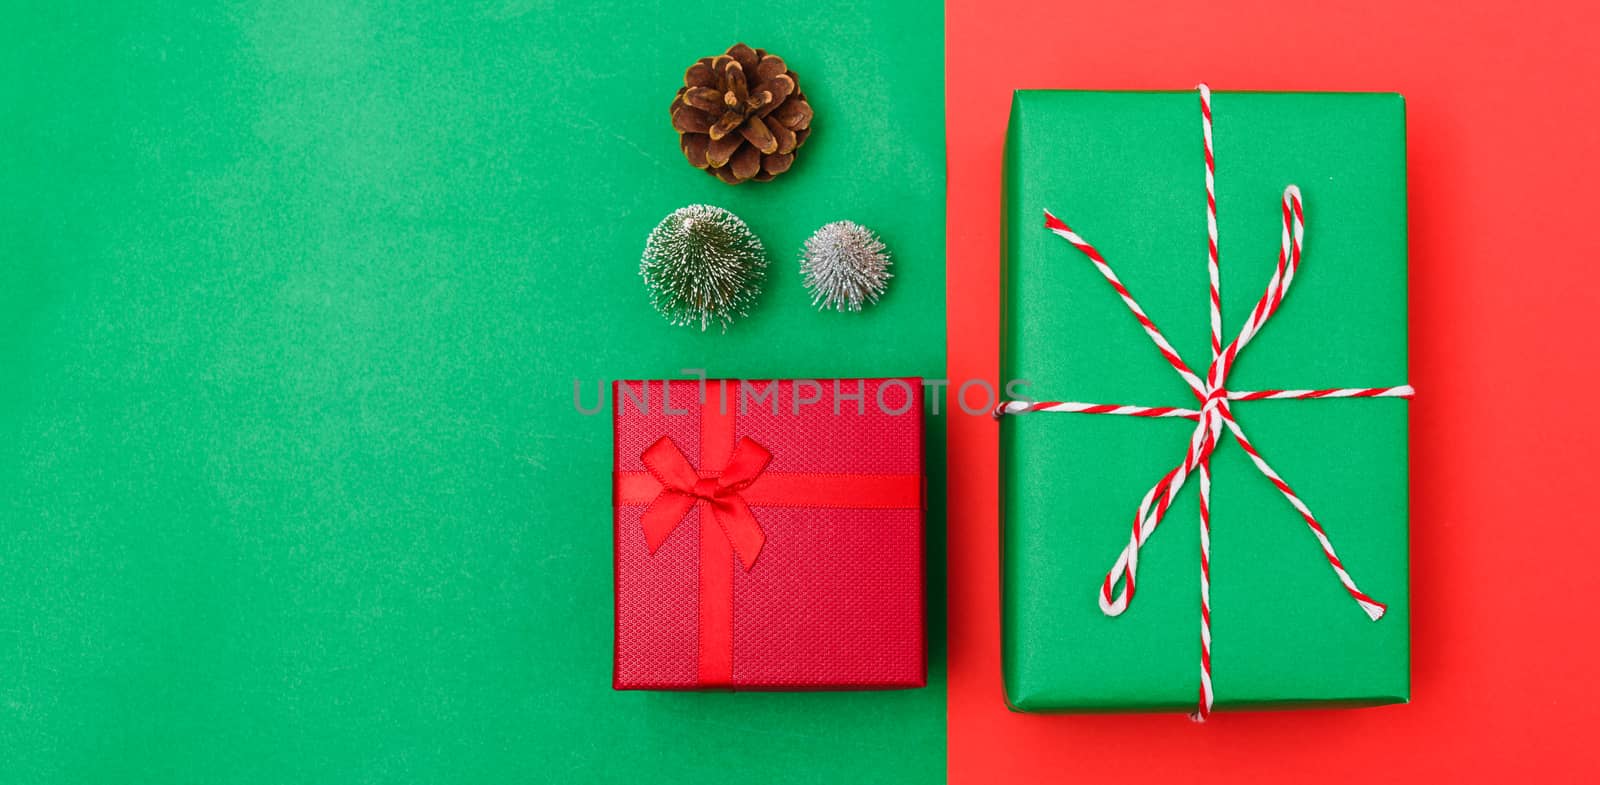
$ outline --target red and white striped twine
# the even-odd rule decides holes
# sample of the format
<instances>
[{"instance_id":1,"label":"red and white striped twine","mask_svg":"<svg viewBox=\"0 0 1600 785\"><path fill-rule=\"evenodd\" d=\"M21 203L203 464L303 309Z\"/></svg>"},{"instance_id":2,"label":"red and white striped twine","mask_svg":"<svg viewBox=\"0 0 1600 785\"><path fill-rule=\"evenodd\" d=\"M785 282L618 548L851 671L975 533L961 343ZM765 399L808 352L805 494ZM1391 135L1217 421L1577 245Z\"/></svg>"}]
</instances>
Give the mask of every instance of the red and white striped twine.
<instances>
[{"instance_id":1,"label":"red and white striped twine","mask_svg":"<svg viewBox=\"0 0 1600 785\"><path fill-rule=\"evenodd\" d=\"M997 406L996 415L1042 412L1063 412L1188 419L1196 423L1184 460L1168 472L1145 494L1134 517L1129 540L1101 584L1098 600L1103 612L1114 617L1125 611L1135 592L1138 555L1191 473L1199 474L1201 663L1198 709L1191 717L1203 722L1214 704L1211 674L1210 591L1210 458L1226 428L1260 471L1305 520L1334 573L1358 606L1374 621L1382 617L1386 607L1363 592L1343 566L1323 526L1283 478L1267 462L1231 413L1231 401L1340 398L1413 397L1411 386L1294 390L1228 391L1225 379L1238 356L1281 306L1302 258L1305 220L1300 190L1291 184L1283 193L1281 244L1277 266L1266 289L1233 342L1223 345L1211 98L1209 87L1199 86L1204 148L1208 243L1209 305L1212 361L1203 381L1183 360L1095 248L1047 210L1045 226L1080 250L1114 289L1167 362L1190 388L1200 408L1057 402L1007 401Z\"/></svg>"},{"instance_id":2,"label":"red and white striped twine","mask_svg":"<svg viewBox=\"0 0 1600 785\"><path fill-rule=\"evenodd\" d=\"M1210 496L1211 486L1209 456L1220 435L1214 425L1218 418L1212 417L1212 428L1205 429L1205 447L1199 462L1199 523L1201 623L1200 627L1201 661L1198 707L1194 715L1196 721L1203 721L1213 705L1211 673L1210 594ZM1207 385L1208 391L1219 387L1218 375L1222 336L1220 277L1216 207L1211 95L1209 87L1202 83L1198 88L1201 107L1207 209L1209 306L1211 362ZM1205 428L1206 423L1201 423L1196 430Z\"/></svg>"}]
</instances>

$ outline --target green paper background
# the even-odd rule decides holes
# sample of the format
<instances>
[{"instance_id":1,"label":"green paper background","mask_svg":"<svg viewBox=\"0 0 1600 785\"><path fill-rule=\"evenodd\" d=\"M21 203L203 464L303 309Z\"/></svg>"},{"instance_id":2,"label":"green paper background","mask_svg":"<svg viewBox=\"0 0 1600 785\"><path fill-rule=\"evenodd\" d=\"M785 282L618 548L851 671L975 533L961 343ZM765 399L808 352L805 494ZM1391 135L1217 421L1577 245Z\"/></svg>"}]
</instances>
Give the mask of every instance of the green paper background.
<instances>
[{"instance_id":1,"label":"green paper background","mask_svg":"<svg viewBox=\"0 0 1600 785\"><path fill-rule=\"evenodd\" d=\"M944 375L942 17L938 7L904 1L580 6L551 2L294 2L12 5L0 43L6 74L0 98L0 662L0 782L637 782L641 781L928 782L944 778L944 633L936 622L929 689L896 692L784 695L616 693L611 690L611 418L573 410L574 379L591 407L601 379L670 377L687 367L746 377ZM684 163L666 111L686 65L741 39L784 55L817 108L816 130L791 172L773 183L729 188ZM671 209L700 200L733 209L767 242L773 266L757 311L724 335L668 326L651 308L636 269L646 232ZM878 229L897 259L886 300L865 315L815 314L799 282L795 253L812 229L845 217ZM943 445L930 447L930 619L943 619Z\"/></svg>"},{"instance_id":2,"label":"green paper background","mask_svg":"<svg viewBox=\"0 0 1600 785\"><path fill-rule=\"evenodd\" d=\"M1117 93L1021 91L1014 98L1005 163L1003 377L1030 380L1033 399L1145 405L1190 405L1194 400L1113 291L1080 253L1042 227L1047 208L1096 246L1192 368L1202 375L1209 362L1204 167L1197 93ZM1399 399L1239 402L1232 409L1253 443L1322 520L1348 570L1367 593L1390 606L1386 618L1372 623L1343 590L1303 521L1227 435L1213 458L1212 615L1214 688L1219 708L1313 703L1366 704L1408 700L1407 405ZM1137 597L1119 619L1103 616L1094 597L1127 538L1133 514L1148 487L1182 459L1192 427L1188 421L1041 413L1002 421L1003 656L1007 697L1020 710L1192 710L1199 690L1198 483L1193 477L1141 553ZM1238 390L1394 385L1406 381L1406 220L1404 103L1394 94L1217 94L1213 102L1225 338L1235 336L1277 263L1281 191L1292 182L1304 191L1308 235L1302 265L1284 305L1240 357L1227 383Z\"/></svg>"}]
</instances>

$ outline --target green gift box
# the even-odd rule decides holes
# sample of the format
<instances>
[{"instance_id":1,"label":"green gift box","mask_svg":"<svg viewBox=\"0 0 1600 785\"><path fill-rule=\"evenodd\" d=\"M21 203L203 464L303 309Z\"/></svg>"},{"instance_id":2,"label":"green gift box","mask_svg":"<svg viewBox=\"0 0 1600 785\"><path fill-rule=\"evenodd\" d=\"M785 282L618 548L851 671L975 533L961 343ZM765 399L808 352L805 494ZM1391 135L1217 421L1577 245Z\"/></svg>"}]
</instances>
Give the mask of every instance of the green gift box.
<instances>
[{"instance_id":1,"label":"green gift box","mask_svg":"<svg viewBox=\"0 0 1600 785\"><path fill-rule=\"evenodd\" d=\"M1031 400L1204 409L1202 400L1169 364L1103 274L1079 248L1044 226L1046 209L1094 247L1202 382L1212 362L1206 171L1199 92L1018 91L1014 96L1004 163L1002 375ZM1386 704L1409 700L1407 406L1402 398L1232 399L1226 406L1250 442L1311 510L1338 554L1333 561L1308 524L1224 427L1210 460L1210 675L1216 709ZM1101 610L1103 582L1128 542L1142 497L1189 454L1198 419L1033 411L1022 401L1001 417L1003 657L1006 700L1019 711L1149 711L1194 709L1201 684L1201 532L1197 477L1192 472L1137 556L1137 592L1119 616ZM1304 198L1304 247L1288 293L1225 375L1226 392L1403 386L1407 377L1406 215L1404 101L1398 94L1222 93L1211 95L1223 344L1240 333L1279 267L1289 184L1297 185ZM1387 607L1382 618L1371 620L1332 567L1340 562L1362 591Z\"/></svg>"}]
</instances>

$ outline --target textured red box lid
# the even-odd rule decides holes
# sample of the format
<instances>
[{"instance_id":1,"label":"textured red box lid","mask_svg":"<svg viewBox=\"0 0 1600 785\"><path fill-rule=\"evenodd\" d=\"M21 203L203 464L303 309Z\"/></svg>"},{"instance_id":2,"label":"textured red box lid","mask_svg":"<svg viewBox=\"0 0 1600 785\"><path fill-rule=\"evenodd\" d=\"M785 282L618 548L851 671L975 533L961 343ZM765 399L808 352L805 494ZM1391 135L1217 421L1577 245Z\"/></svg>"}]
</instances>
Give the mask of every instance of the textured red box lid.
<instances>
[{"instance_id":1,"label":"textured red box lid","mask_svg":"<svg viewBox=\"0 0 1600 785\"><path fill-rule=\"evenodd\" d=\"M926 683L922 389L920 378L855 380L773 381L618 381L613 388L615 497L615 689L697 689L804 690L920 687ZM749 510L766 538L749 570L734 556L717 565L701 565L701 525L709 536L726 538L705 502L696 502L651 555L641 519L649 502L623 494L624 479L647 479L643 453L665 435L702 478L718 476L722 466L702 466L702 455L728 455L728 445L702 445L702 426L719 416L723 427L706 430L722 439L751 439L772 456L764 471L748 485ZM703 662L727 652L702 652L702 607L702 569L726 570L732 581L731 670L724 684L701 679ZM759 502L789 481L829 482L830 492L816 497L829 506L764 506ZM913 498L903 506L855 506L851 483L891 483Z\"/></svg>"}]
</instances>

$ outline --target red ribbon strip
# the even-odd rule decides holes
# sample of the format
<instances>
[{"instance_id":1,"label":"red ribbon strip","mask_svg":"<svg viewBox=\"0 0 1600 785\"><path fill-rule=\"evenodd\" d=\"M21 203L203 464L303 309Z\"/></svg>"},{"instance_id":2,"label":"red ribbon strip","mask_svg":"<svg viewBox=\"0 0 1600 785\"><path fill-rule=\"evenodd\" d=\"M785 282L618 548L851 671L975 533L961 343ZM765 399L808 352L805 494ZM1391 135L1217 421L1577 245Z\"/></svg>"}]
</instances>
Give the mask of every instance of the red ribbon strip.
<instances>
[{"instance_id":1,"label":"red ribbon strip","mask_svg":"<svg viewBox=\"0 0 1600 785\"><path fill-rule=\"evenodd\" d=\"M640 455L647 471L615 473L614 503L618 506L647 506L640 519L649 552L652 556L693 509L699 508L699 621L698 684L709 687L729 687L733 683L734 558L747 571L753 568L767 539L751 507L771 507L884 509L918 509L923 504L921 475L893 475L767 472L771 454L750 437L734 438L736 422L722 385L707 385L705 399L700 408L700 467L697 471L671 438L663 435Z\"/></svg>"}]
</instances>

